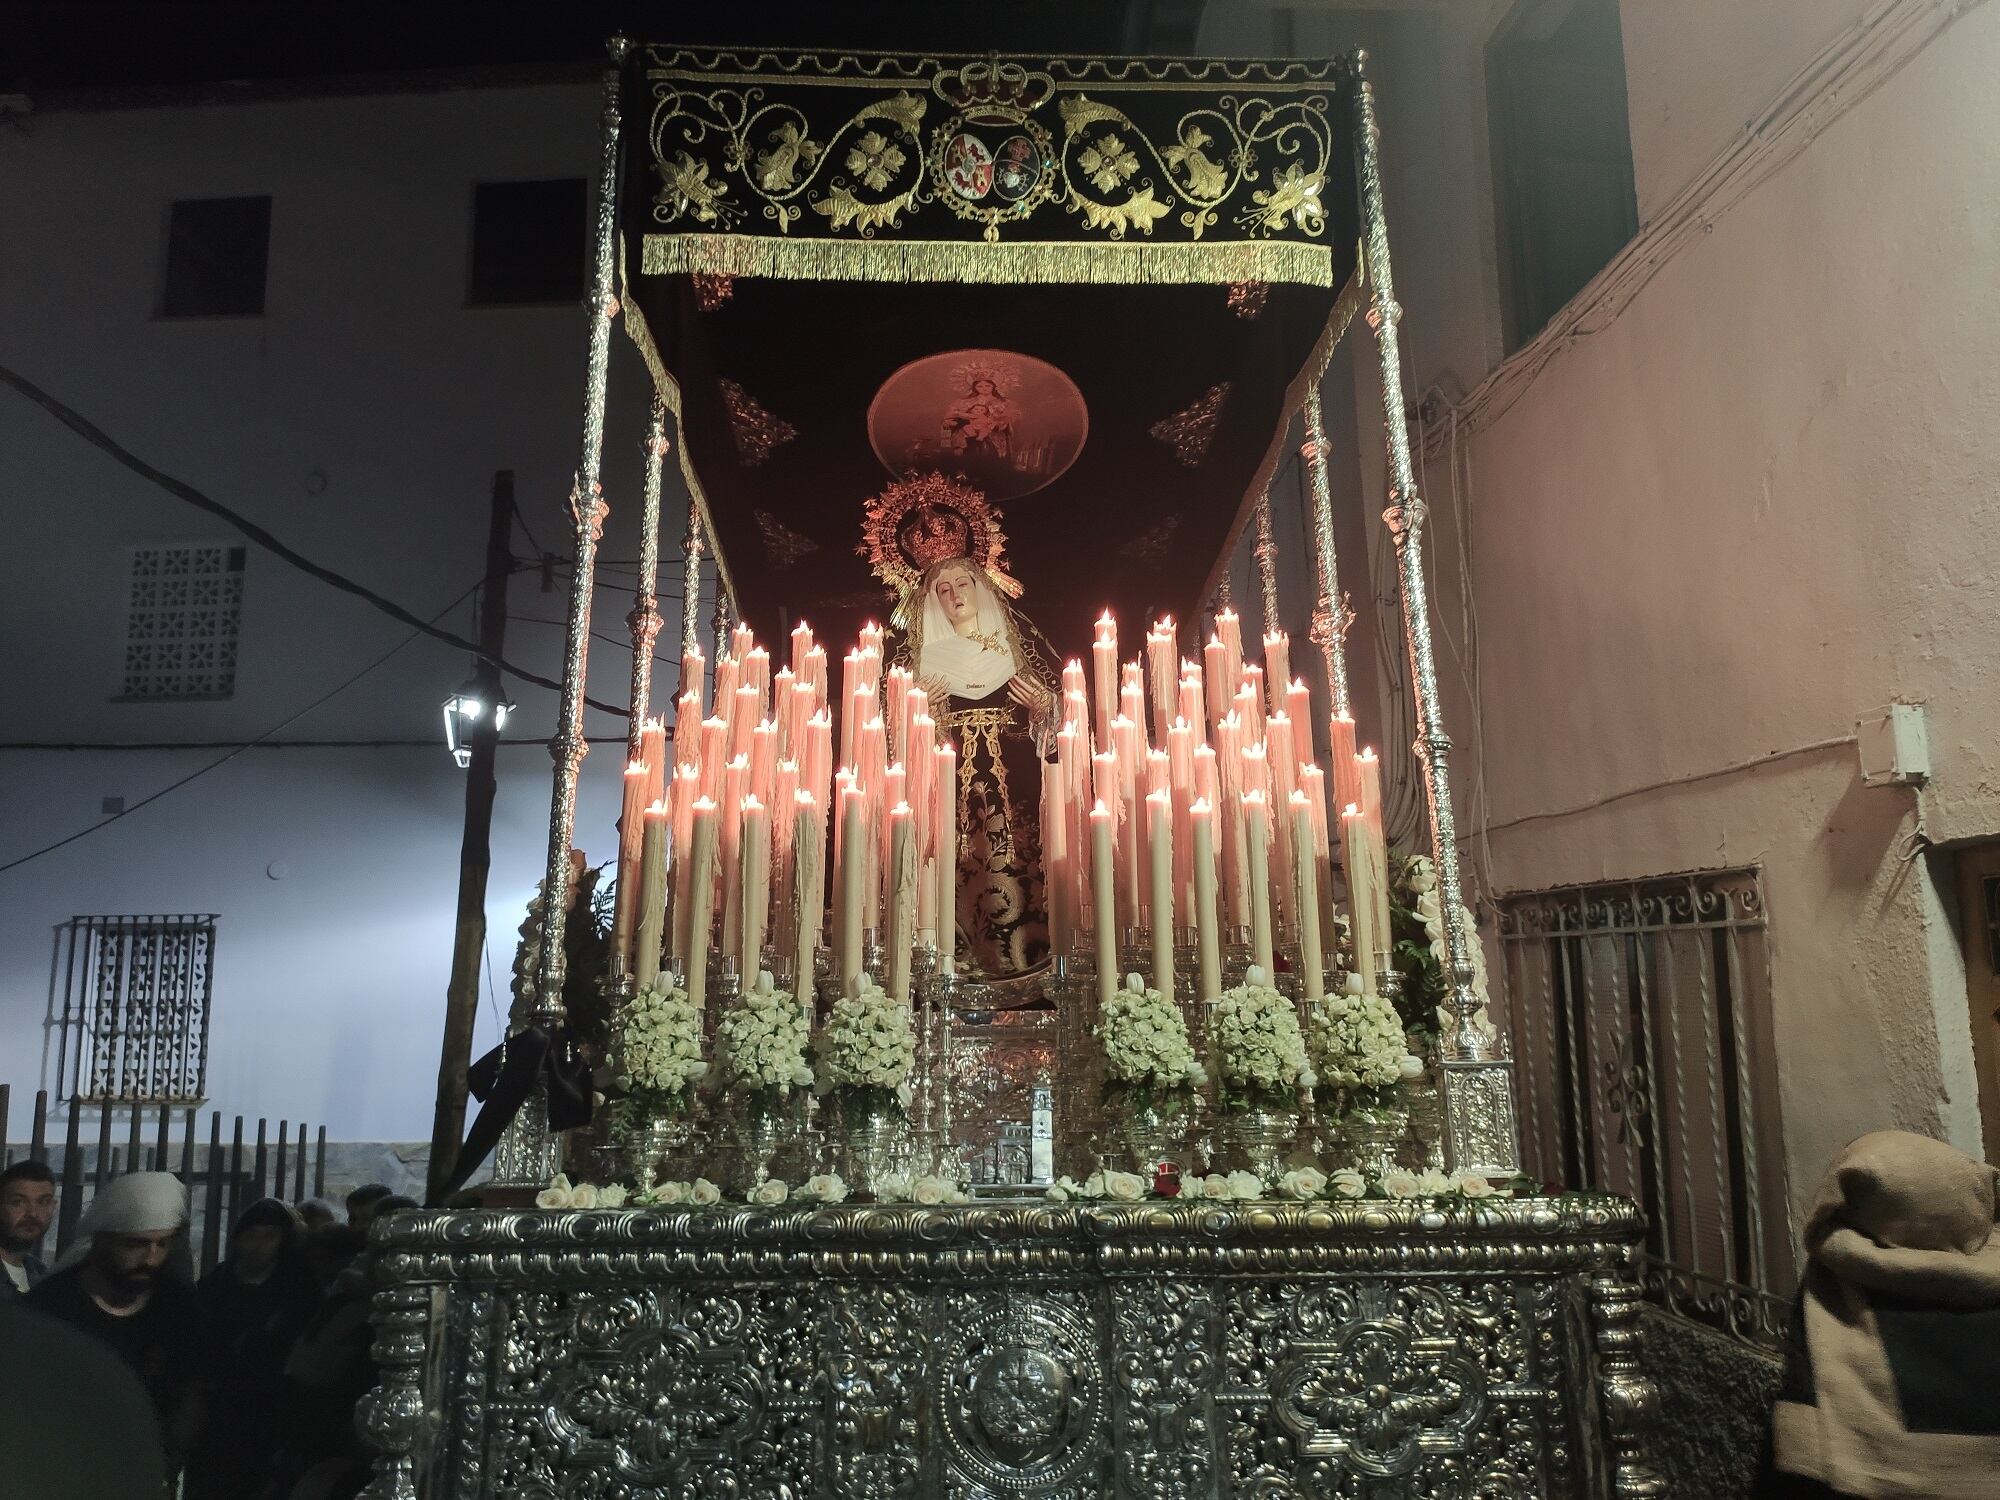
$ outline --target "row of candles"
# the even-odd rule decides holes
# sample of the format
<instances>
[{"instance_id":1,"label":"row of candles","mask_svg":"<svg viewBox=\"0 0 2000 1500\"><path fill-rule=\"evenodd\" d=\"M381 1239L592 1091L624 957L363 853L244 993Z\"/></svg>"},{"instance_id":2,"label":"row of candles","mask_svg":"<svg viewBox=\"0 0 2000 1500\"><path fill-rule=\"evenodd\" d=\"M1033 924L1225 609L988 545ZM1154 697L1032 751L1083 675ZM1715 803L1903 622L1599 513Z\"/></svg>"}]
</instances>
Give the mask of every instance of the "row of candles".
<instances>
[{"instance_id":1,"label":"row of candles","mask_svg":"<svg viewBox=\"0 0 2000 1500\"><path fill-rule=\"evenodd\" d=\"M659 719L642 725L640 758L626 766L613 942L620 969L642 988L671 960L696 1004L706 1000L711 949L747 974L774 957L795 975L813 976L831 895L833 961L844 994L862 973L869 934L882 938L885 990L906 1002L914 950L936 948L943 972L950 972L955 924L957 751L938 731L925 695L905 668L884 669L883 632L871 624L842 662L837 770L826 651L803 622L791 634L789 663L778 671L748 626L737 626L716 670L712 697L704 704L706 662L697 645L684 649L673 735Z\"/></svg>"},{"instance_id":2,"label":"row of candles","mask_svg":"<svg viewBox=\"0 0 2000 1500\"><path fill-rule=\"evenodd\" d=\"M839 699L830 694L827 653L803 622L791 634L789 663L778 672L748 626L735 628L705 703L706 660L696 645L684 650L674 732L649 719L625 778L613 946L623 972L643 988L670 958L697 1004L706 998L711 947L747 974L772 958L809 983L824 938L844 994L863 972L870 934L881 937L882 988L907 1002L914 953L934 950L941 974L952 971L958 904L958 756L908 669L885 666L882 630L870 624L843 659ZM1097 623L1089 672L1078 659L1065 665L1041 807L1045 887L1053 952L1094 955L1101 1000L1121 974L1120 933L1150 946L1153 985L1172 995L1177 944L1193 941L1201 1000L1220 993L1223 933L1246 934L1252 961L1272 973L1280 944L1291 951L1307 999L1321 995L1334 913L1334 849L1346 873L1354 967L1371 990L1388 952L1389 907L1379 765L1372 750L1356 750L1353 720L1337 715L1329 723L1330 779L1315 759L1308 688L1290 675L1287 636L1266 634L1261 664L1244 661L1239 617L1221 610L1199 664L1179 658L1173 621L1156 622L1138 659L1120 661L1117 624L1108 612Z\"/></svg>"},{"instance_id":3,"label":"row of candles","mask_svg":"<svg viewBox=\"0 0 2000 1500\"><path fill-rule=\"evenodd\" d=\"M1322 996L1335 914L1333 873L1336 838L1347 883L1354 967L1371 993L1389 950L1387 854L1381 815L1380 765L1372 749L1357 750L1353 719L1339 714L1329 719L1330 778L1314 757L1310 691L1290 673L1290 639L1280 630L1265 634L1261 664L1245 661L1239 616L1227 609L1218 612L1200 664L1180 657L1174 621L1156 621L1137 660L1120 661L1117 622L1108 612L1098 619L1088 675L1080 660L1065 665L1053 773L1044 780L1043 823L1052 942L1057 952L1093 951L1100 1001L1109 999L1121 970L1118 934L1132 932L1150 953L1152 985L1172 997L1177 946L1193 941L1198 1000L1220 994L1224 932L1247 936L1251 961L1273 974L1280 944L1289 950L1305 998Z\"/></svg>"}]
</instances>

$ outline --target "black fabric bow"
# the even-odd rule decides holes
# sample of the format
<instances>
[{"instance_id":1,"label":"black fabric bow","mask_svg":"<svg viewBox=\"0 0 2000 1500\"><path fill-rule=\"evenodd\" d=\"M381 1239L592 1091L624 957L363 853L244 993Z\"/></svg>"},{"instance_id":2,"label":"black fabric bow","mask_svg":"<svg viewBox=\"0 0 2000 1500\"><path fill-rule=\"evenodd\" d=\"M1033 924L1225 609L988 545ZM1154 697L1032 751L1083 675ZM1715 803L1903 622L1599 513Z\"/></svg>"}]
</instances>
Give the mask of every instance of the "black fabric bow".
<instances>
[{"instance_id":1,"label":"black fabric bow","mask_svg":"<svg viewBox=\"0 0 2000 1500\"><path fill-rule=\"evenodd\" d=\"M435 1197L433 1205L460 1190L484 1161L539 1082L545 1086L549 1129L558 1132L589 1124L593 1112L590 1069L566 1031L559 1026L553 1033L538 1024L508 1037L467 1069L468 1090L482 1105L459 1152L450 1177Z\"/></svg>"}]
</instances>

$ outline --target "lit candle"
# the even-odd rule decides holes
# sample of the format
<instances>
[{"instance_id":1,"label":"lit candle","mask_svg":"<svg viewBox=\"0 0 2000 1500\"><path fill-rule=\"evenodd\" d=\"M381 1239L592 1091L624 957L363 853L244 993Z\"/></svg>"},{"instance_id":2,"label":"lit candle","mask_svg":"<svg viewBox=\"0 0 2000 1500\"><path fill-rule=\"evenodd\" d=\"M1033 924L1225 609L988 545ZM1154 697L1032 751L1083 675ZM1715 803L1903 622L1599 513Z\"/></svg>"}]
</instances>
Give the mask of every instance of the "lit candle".
<instances>
[{"instance_id":1,"label":"lit candle","mask_svg":"<svg viewBox=\"0 0 2000 1500\"><path fill-rule=\"evenodd\" d=\"M648 766L648 776L642 808L665 797L667 758L667 729L664 721L658 718L649 718L643 722L641 734L641 752L639 758Z\"/></svg>"},{"instance_id":2,"label":"lit candle","mask_svg":"<svg viewBox=\"0 0 2000 1500\"><path fill-rule=\"evenodd\" d=\"M1285 631L1272 629L1264 635L1264 679L1269 697L1268 703L1272 714L1286 709L1285 694L1292 680L1289 659L1289 639Z\"/></svg>"},{"instance_id":3,"label":"lit candle","mask_svg":"<svg viewBox=\"0 0 2000 1500\"><path fill-rule=\"evenodd\" d=\"M819 895L823 856L824 832L815 796L807 790L795 793L792 874L792 896L795 928L794 993L803 999L811 995L823 902Z\"/></svg>"},{"instance_id":4,"label":"lit candle","mask_svg":"<svg viewBox=\"0 0 2000 1500\"><path fill-rule=\"evenodd\" d=\"M693 802L690 867L688 886L688 950L685 961L687 994L697 1008L705 1003L709 932L713 909L713 894L717 847L717 807L712 799L701 797Z\"/></svg>"},{"instance_id":5,"label":"lit candle","mask_svg":"<svg viewBox=\"0 0 2000 1500\"><path fill-rule=\"evenodd\" d=\"M1246 665L1243 669L1243 681L1238 693L1237 708L1245 723L1246 737L1252 741L1262 741L1264 737L1264 684L1262 667L1255 665Z\"/></svg>"},{"instance_id":6,"label":"lit candle","mask_svg":"<svg viewBox=\"0 0 2000 1500\"><path fill-rule=\"evenodd\" d=\"M1358 806L1360 799L1358 772L1355 766L1356 738L1355 722L1349 715L1334 715L1329 719L1330 741L1329 765L1331 769L1334 806L1344 810L1350 803Z\"/></svg>"},{"instance_id":7,"label":"lit candle","mask_svg":"<svg viewBox=\"0 0 2000 1500\"><path fill-rule=\"evenodd\" d=\"M911 674L906 668L892 667L886 675L886 703L884 716L889 735L888 753L891 760L900 760L908 754L908 718L907 697L911 684Z\"/></svg>"},{"instance_id":8,"label":"lit candle","mask_svg":"<svg viewBox=\"0 0 2000 1500\"><path fill-rule=\"evenodd\" d=\"M1224 646L1225 679L1228 698L1232 698L1242 684L1243 664L1240 619L1233 610L1225 607L1216 617L1216 633Z\"/></svg>"},{"instance_id":9,"label":"lit candle","mask_svg":"<svg viewBox=\"0 0 2000 1500\"><path fill-rule=\"evenodd\" d=\"M652 983L659 971L665 910L668 816L664 804L655 803L642 810L642 849L639 885L636 901L637 911L636 936L633 957L633 976L636 987L643 988Z\"/></svg>"},{"instance_id":10,"label":"lit candle","mask_svg":"<svg viewBox=\"0 0 2000 1500\"><path fill-rule=\"evenodd\" d=\"M1172 999L1174 974L1174 912L1172 892L1172 804L1169 792L1161 790L1150 793L1146 799L1150 873L1151 922L1153 943L1153 985L1167 1001Z\"/></svg>"},{"instance_id":11,"label":"lit candle","mask_svg":"<svg viewBox=\"0 0 2000 1500\"><path fill-rule=\"evenodd\" d=\"M855 984L862 971L865 853L868 842L866 823L866 796L851 784L841 791L838 910L839 968L842 996L855 994Z\"/></svg>"},{"instance_id":12,"label":"lit candle","mask_svg":"<svg viewBox=\"0 0 2000 1500\"><path fill-rule=\"evenodd\" d=\"M1367 830L1358 806L1350 803L1341 814L1341 837L1348 889L1354 972L1359 974L1368 993L1376 993L1377 958L1375 948L1374 923L1375 906L1370 884L1370 856Z\"/></svg>"},{"instance_id":13,"label":"lit candle","mask_svg":"<svg viewBox=\"0 0 2000 1500\"><path fill-rule=\"evenodd\" d=\"M1291 722L1288 715L1278 711L1266 720L1266 773L1269 778L1268 788L1274 823L1274 847L1277 863L1284 876L1278 887L1281 929L1295 933L1298 918L1294 905L1294 883L1291 878L1292 860L1292 828L1289 813L1291 795L1296 788L1297 762Z\"/></svg>"},{"instance_id":14,"label":"lit candle","mask_svg":"<svg viewBox=\"0 0 2000 1500\"><path fill-rule=\"evenodd\" d=\"M795 933L790 925L795 916L788 896L793 887L792 871L795 854L795 821L792 814L799 786L799 769L796 760L779 761L768 806L771 849L771 874L769 897L773 904L769 921L769 944L775 953L789 955L795 944Z\"/></svg>"},{"instance_id":15,"label":"lit candle","mask_svg":"<svg viewBox=\"0 0 2000 1500\"><path fill-rule=\"evenodd\" d=\"M777 755L779 759L796 756L798 752L796 698L797 680L790 667L777 672L773 686L770 714L778 727Z\"/></svg>"},{"instance_id":16,"label":"lit candle","mask_svg":"<svg viewBox=\"0 0 2000 1500\"><path fill-rule=\"evenodd\" d=\"M677 701L674 731L674 762L677 767L695 764L700 754L702 730L701 701L699 693L691 691L682 695Z\"/></svg>"},{"instance_id":17,"label":"lit candle","mask_svg":"<svg viewBox=\"0 0 2000 1500\"><path fill-rule=\"evenodd\" d=\"M1252 961L1263 968L1267 976L1275 972L1270 890L1269 845L1269 807L1263 791L1245 791L1242 798L1247 836L1248 860L1247 874L1251 919Z\"/></svg>"},{"instance_id":18,"label":"lit candle","mask_svg":"<svg viewBox=\"0 0 2000 1500\"><path fill-rule=\"evenodd\" d=\"M706 674L705 657L698 645L688 644L683 650L677 691L682 698L691 696L694 700L692 718L700 718Z\"/></svg>"},{"instance_id":19,"label":"lit candle","mask_svg":"<svg viewBox=\"0 0 2000 1500\"><path fill-rule=\"evenodd\" d=\"M1212 635L1204 647L1204 667L1207 707L1209 719L1208 728L1213 733L1223 714L1227 712L1235 690L1228 678L1227 650L1221 639Z\"/></svg>"},{"instance_id":20,"label":"lit candle","mask_svg":"<svg viewBox=\"0 0 2000 1500\"><path fill-rule=\"evenodd\" d=\"M957 934L957 822L958 800L957 756L953 744L943 743L936 747L932 782L937 799L934 838L938 887L937 906L939 964L941 975L950 975L954 969Z\"/></svg>"},{"instance_id":21,"label":"lit candle","mask_svg":"<svg viewBox=\"0 0 2000 1500\"><path fill-rule=\"evenodd\" d=\"M1102 748L1111 745L1110 724L1117 710L1117 633L1115 620L1108 610L1096 621L1096 634L1092 652L1095 700L1095 728L1096 744Z\"/></svg>"},{"instance_id":22,"label":"lit candle","mask_svg":"<svg viewBox=\"0 0 2000 1500\"><path fill-rule=\"evenodd\" d=\"M1153 714L1154 743L1163 744L1172 717L1177 680L1176 668L1178 655L1173 622L1170 616L1157 621L1147 637L1148 676Z\"/></svg>"},{"instance_id":23,"label":"lit candle","mask_svg":"<svg viewBox=\"0 0 2000 1500\"><path fill-rule=\"evenodd\" d=\"M724 955L742 958L740 947L742 911L741 904L742 808L748 789L749 770L747 757L736 757L725 770L719 822L720 862L723 896L722 951Z\"/></svg>"},{"instance_id":24,"label":"lit candle","mask_svg":"<svg viewBox=\"0 0 2000 1500\"><path fill-rule=\"evenodd\" d=\"M650 803L645 794L650 779L649 766L643 761L629 762L624 774L619 831L620 843L614 923L614 950L630 969L633 936L639 913L639 891L645 834L643 811Z\"/></svg>"},{"instance_id":25,"label":"lit candle","mask_svg":"<svg viewBox=\"0 0 2000 1500\"><path fill-rule=\"evenodd\" d=\"M673 893L671 944L673 954L680 959L684 971L689 953L688 925L691 908L689 891L691 883L693 808L700 795L700 776L697 767L690 765L678 769L675 774L675 790L671 810L671 882Z\"/></svg>"},{"instance_id":26,"label":"lit candle","mask_svg":"<svg viewBox=\"0 0 2000 1500\"><path fill-rule=\"evenodd\" d=\"M763 802L753 794L743 799L740 865L741 898L740 903L741 934L738 946L742 971L747 980L753 980L761 965L771 884L770 853L771 842L769 822Z\"/></svg>"},{"instance_id":27,"label":"lit candle","mask_svg":"<svg viewBox=\"0 0 2000 1500\"><path fill-rule=\"evenodd\" d=\"M1304 998L1312 1000L1323 997L1323 956L1310 800L1304 792L1293 792L1290 801L1292 880Z\"/></svg>"},{"instance_id":28,"label":"lit candle","mask_svg":"<svg viewBox=\"0 0 2000 1500\"><path fill-rule=\"evenodd\" d=\"M789 667L795 678L803 678L806 673L806 660L813 647L813 632L808 623L802 621L791 631Z\"/></svg>"},{"instance_id":29,"label":"lit candle","mask_svg":"<svg viewBox=\"0 0 2000 1500\"><path fill-rule=\"evenodd\" d=\"M917 941L922 946L935 946L937 930L936 880L923 878L934 855L936 798L930 782L935 773L935 724L928 714L920 711L912 713L907 796L915 816L915 840L918 864ZM920 691L912 690L913 709L924 696Z\"/></svg>"},{"instance_id":30,"label":"lit candle","mask_svg":"<svg viewBox=\"0 0 2000 1500\"><path fill-rule=\"evenodd\" d=\"M722 718L726 721L734 700L734 695L740 683L740 663L731 656L722 655L715 664L715 680L711 706L713 716Z\"/></svg>"},{"instance_id":31,"label":"lit candle","mask_svg":"<svg viewBox=\"0 0 2000 1500\"><path fill-rule=\"evenodd\" d=\"M863 652L858 648L847 652L843 659L842 692L840 702L842 709L840 752L840 764L844 766L853 764L854 752L854 733L863 714L856 708L856 695L862 691Z\"/></svg>"},{"instance_id":32,"label":"lit candle","mask_svg":"<svg viewBox=\"0 0 2000 1500\"><path fill-rule=\"evenodd\" d=\"M727 748L730 721L722 717L711 717L701 722L701 747L695 763L701 774L701 795L719 803L722 790L722 772L728 761Z\"/></svg>"},{"instance_id":33,"label":"lit candle","mask_svg":"<svg viewBox=\"0 0 2000 1500\"><path fill-rule=\"evenodd\" d=\"M914 908L917 882L913 814L907 802L898 801L889 808L889 893L886 950L888 995L898 1003L909 1004L911 953L914 933Z\"/></svg>"},{"instance_id":34,"label":"lit candle","mask_svg":"<svg viewBox=\"0 0 2000 1500\"><path fill-rule=\"evenodd\" d=\"M824 647L814 644L807 652L805 676L814 693L815 710L828 708L828 682L827 657Z\"/></svg>"},{"instance_id":35,"label":"lit candle","mask_svg":"<svg viewBox=\"0 0 2000 1500\"><path fill-rule=\"evenodd\" d=\"M1369 880L1374 901L1373 928L1377 935L1378 955L1386 964L1392 947L1388 935L1391 930L1386 837L1382 814L1382 792L1379 762L1372 747L1361 751L1355 758L1361 794L1359 804L1368 837L1370 860Z\"/></svg>"},{"instance_id":36,"label":"lit candle","mask_svg":"<svg viewBox=\"0 0 2000 1500\"><path fill-rule=\"evenodd\" d=\"M1199 976L1198 1000L1211 1001L1220 997L1220 953L1217 908L1217 880L1213 825L1213 804L1205 798L1195 802L1189 812L1193 849L1194 908Z\"/></svg>"},{"instance_id":37,"label":"lit candle","mask_svg":"<svg viewBox=\"0 0 2000 1500\"><path fill-rule=\"evenodd\" d=\"M1098 999L1100 1006L1107 1004L1115 993L1119 970L1117 945L1113 871L1113 813L1100 796L1090 811L1092 904L1094 912L1094 936Z\"/></svg>"},{"instance_id":38,"label":"lit candle","mask_svg":"<svg viewBox=\"0 0 2000 1500\"><path fill-rule=\"evenodd\" d=\"M1059 761L1052 774L1045 773L1043 779L1043 829L1045 888L1051 950L1054 955L1067 955L1070 949L1071 929L1067 799L1068 787L1067 766L1063 759L1065 738L1073 743L1073 732L1065 730L1057 736Z\"/></svg>"},{"instance_id":39,"label":"lit candle","mask_svg":"<svg viewBox=\"0 0 2000 1500\"><path fill-rule=\"evenodd\" d=\"M1293 679L1286 692L1286 712L1293 722L1298 740L1297 749L1302 759L1309 758L1312 750L1310 742L1310 726L1312 722L1310 692L1303 680Z\"/></svg>"},{"instance_id":40,"label":"lit candle","mask_svg":"<svg viewBox=\"0 0 2000 1500\"><path fill-rule=\"evenodd\" d=\"M761 719L766 715L771 684L770 654L761 647L754 647L744 655L743 682L755 691L756 697L753 719Z\"/></svg>"},{"instance_id":41,"label":"lit candle","mask_svg":"<svg viewBox=\"0 0 2000 1500\"><path fill-rule=\"evenodd\" d=\"M767 719L753 728L750 738L748 792L758 797L768 808L772 803L777 753L778 729L776 721Z\"/></svg>"},{"instance_id":42,"label":"lit candle","mask_svg":"<svg viewBox=\"0 0 2000 1500\"><path fill-rule=\"evenodd\" d=\"M1140 856L1143 807L1138 798L1138 733L1136 723L1121 714L1112 722L1118 781L1118 823L1117 840L1118 884L1121 927L1136 928L1141 925L1141 910L1143 898Z\"/></svg>"}]
</instances>

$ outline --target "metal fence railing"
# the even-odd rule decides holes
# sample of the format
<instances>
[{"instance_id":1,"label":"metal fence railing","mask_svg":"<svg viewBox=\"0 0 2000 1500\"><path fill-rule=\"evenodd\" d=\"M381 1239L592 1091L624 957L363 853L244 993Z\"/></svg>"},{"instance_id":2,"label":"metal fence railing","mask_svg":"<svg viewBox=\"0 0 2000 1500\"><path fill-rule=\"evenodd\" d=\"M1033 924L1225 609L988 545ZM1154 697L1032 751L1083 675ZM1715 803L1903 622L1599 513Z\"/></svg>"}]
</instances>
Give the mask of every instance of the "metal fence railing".
<instances>
[{"instance_id":1,"label":"metal fence railing","mask_svg":"<svg viewBox=\"0 0 2000 1500\"><path fill-rule=\"evenodd\" d=\"M47 1162L56 1177L59 1201L54 1251L58 1255L73 1241L80 1216L94 1193L122 1172L165 1169L178 1175L190 1194L190 1249L201 1271L211 1270L226 1253L229 1230L243 1209L262 1196L278 1196L294 1203L325 1192L327 1143L324 1125L310 1138L307 1123L279 1120L273 1133L268 1119L235 1116L227 1128L221 1111L211 1111L203 1133L198 1108L165 1105L128 1107L109 1101L88 1102L74 1098L52 1115L48 1091L36 1092L29 1113L25 1148L12 1148L12 1088L0 1083L0 1154L9 1162L23 1156Z\"/></svg>"}]
</instances>

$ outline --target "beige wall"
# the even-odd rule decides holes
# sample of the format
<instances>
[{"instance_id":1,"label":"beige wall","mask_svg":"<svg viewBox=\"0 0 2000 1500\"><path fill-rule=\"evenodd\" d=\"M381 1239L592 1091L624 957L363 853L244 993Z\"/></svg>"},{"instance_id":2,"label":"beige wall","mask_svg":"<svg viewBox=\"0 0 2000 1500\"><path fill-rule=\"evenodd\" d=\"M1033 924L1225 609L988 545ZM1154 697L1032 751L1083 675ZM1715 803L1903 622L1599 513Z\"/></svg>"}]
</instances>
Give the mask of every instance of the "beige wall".
<instances>
[{"instance_id":1,"label":"beige wall","mask_svg":"<svg viewBox=\"0 0 2000 1500\"><path fill-rule=\"evenodd\" d=\"M1994 477L2000 466L2000 233L2000 145L1990 80L2000 63L2000 6L1978 6L1669 264L1614 322L1561 353L1519 402L1469 442L1470 548L1482 673L1478 708L1445 662L1464 787L1482 770L1491 801L1491 883L1501 892L1733 864L1764 867L1787 1168L1795 1220L1831 1154L1858 1132L1895 1124L1980 1148L1965 987L1947 917L1956 897L1912 851L1920 800L1908 789L1863 787L1852 747L1808 753L1568 816L1534 817L1851 733L1857 715L1895 699L1927 704L1935 777L1920 801L1923 827L1937 841L2000 835L2000 507ZM1860 0L1757 5L1627 0L1625 40L1642 219L1694 177L1862 7ZM1441 610L1456 623L1460 606L1451 487L1432 482ZM1403 300L1429 319L1453 312L1426 289L1404 279Z\"/></svg>"}]
</instances>

